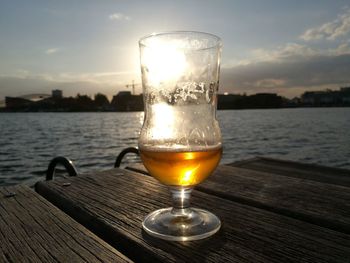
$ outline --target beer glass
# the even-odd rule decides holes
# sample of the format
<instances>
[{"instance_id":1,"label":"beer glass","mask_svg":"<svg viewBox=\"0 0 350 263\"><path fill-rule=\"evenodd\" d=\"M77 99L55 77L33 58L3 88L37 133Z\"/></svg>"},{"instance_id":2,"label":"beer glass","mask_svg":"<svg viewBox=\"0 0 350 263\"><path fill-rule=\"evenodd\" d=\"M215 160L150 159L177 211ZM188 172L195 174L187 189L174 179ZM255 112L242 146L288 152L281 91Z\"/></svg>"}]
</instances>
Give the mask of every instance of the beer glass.
<instances>
[{"instance_id":1,"label":"beer glass","mask_svg":"<svg viewBox=\"0 0 350 263\"><path fill-rule=\"evenodd\" d=\"M214 35L200 32L177 31L148 35L139 41L143 90L145 109L144 121L138 143L141 158L145 167L153 177L169 187L172 197L172 207L158 210L147 215L143 222L143 229L150 235L167 240L180 241L197 240L210 236L218 231L221 225L219 218L210 212L202 209L190 207L190 196L193 188L207 178L217 166L221 158L222 152L221 134L218 122L216 118L217 93L219 81L220 57L222 44L220 38Z\"/></svg>"}]
</instances>

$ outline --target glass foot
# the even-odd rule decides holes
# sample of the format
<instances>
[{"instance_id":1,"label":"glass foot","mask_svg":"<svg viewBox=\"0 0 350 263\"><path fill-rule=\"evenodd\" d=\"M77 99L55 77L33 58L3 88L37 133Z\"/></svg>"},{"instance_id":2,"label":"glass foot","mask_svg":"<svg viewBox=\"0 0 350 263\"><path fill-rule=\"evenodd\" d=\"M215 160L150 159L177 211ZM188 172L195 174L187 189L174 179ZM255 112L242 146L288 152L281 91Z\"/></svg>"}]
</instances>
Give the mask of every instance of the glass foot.
<instances>
[{"instance_id":1,"label":"glass foot","mask_svg":"<svg viewBox=\"0 0 350 263\"><path fill-rule=\"evenodd\" d=\"M176 209L172 207L168 208L157 210L147 215L142 224L144 230L149 234L155 237L172 241L187 241L203 239L216 233L221 228L221 223L219 218L210 212L202 209L192 208Z\"/></svg>"}]
</instances>

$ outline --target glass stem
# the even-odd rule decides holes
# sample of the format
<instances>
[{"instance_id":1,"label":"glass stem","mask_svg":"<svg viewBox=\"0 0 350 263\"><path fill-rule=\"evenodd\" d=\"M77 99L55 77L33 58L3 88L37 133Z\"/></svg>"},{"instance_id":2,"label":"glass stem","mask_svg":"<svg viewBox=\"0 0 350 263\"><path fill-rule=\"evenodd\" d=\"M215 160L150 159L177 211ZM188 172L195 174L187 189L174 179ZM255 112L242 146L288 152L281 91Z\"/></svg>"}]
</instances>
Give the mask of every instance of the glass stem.
<instances>
[{"instance_id":1,"label":"glass stem","mask_svg":"<svg viewBox=\"0 0 350 263\"><path fill-rule=\"evenodd\" d=\"M171 187L170 190L172 197L172 201L173 207L171 213L175 214L176 215L185 215L189 213L190 211L190 200L193 187Z\"/></svg>"}]
</instances>

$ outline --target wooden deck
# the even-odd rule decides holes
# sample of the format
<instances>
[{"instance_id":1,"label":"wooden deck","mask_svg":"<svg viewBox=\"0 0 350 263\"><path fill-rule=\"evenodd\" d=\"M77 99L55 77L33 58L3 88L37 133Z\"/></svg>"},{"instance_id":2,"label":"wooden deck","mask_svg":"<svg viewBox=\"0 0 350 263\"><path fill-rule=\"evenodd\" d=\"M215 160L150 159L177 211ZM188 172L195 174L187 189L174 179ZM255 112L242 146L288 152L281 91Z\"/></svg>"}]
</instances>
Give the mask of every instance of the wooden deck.
<instances>
[{"instance_id":1,"label":"wooden deck","mask_svg":"<svg viewBox=\"0 0 350 263\"><path fill-rule=\"evenodd\" d=\"M132 260L136 262L350 262L350 171L265 158L256 158L245 161L219 166L212 176L193 191L192 205L207 209L219 216L223 223L220 231L211 238L190 242L172 242L160 240L150 237L142 230L141 223L144 217L150 212L157 209L170 206L170 195L166 187L160 184L150 176L141 164L136 164L124 169L115 169L47 182L41 182L36 185L35 189L42 197L27 188L19 187L20 190L1 189L3 196L0 200L0 230L1 258L10 262L27 255L26 251L36 251L36 256L44 261L47 251L55 250L54 259L65 263L65 258L58 255L75 255L79 261L103 261L108 262ZM5 197L9 190L31 198L28 202L19 196ZM32 243L32 225L36 226L37 236ZM24 243L17 253L16 246L20 242ZM71 235L67 229L74 229L77 235ZM44 242L46 237L54 236L58 238L51 238L49 242ZM21 213L26 214L23 220L18 219ZM42 249L35 250L36 245ZM100 251L97 255L93 251Z\"/></svg>"},{"instance_id":2,"label":"wooden deck","mask_svg":"<svg viewBox=\"0 0 350 263\"><path fill-rule=\"evenodd\" d=\"M340 186L338 181L339 177L346 183L346 171L350 179L350 171L342 170L344 174L334 173L340 169L327 168L323 170L316 165L314 170L310 169L313 166L292 162L280 161L264 158L257 158L250 161L218 166L214 174L196 188L198 190L227 199L298 219L328 228L350 234L350 203L345 201L350 199L350 192L348 186ZM146 174L148 173L142 164L137 164L130 167L130 169ZM303 167L309 167L310 173L306 173ZM316 175L318 176L317 180L313 180ZM325 170L331 171L328 174ZM322 182L327 180L327 184Z\"/></svg>"},{"instance_id":3,"label":"wooden deck","mask_svg":"<svg viewBox=\"0 0 350 263\"><path fill-rule=\"evenodd\" d=\"M25 186L0 188L0 262L132 262L130 260L108 244L102 240L37 194L31 189Z\"/></svg>"}]
</instances>

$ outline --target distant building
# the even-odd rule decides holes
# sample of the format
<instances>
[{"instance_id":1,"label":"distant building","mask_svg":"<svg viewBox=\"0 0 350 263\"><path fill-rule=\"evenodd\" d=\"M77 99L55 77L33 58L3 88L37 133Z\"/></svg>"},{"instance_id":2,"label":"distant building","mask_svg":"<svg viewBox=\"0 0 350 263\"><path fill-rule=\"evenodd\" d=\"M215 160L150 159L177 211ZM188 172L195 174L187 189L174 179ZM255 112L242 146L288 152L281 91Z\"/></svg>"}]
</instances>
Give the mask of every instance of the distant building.
<instances>
[{"instance_id":1,"label":"distant building","mask_svg":"<svg viewBox=\"0 0 350 263\"><path fill-rule=\"evenodd\" d=\"M63 94L62 90L56 89L57 90L52 90L52 98L57 99L61 99L63 98Z\"/></svg>"},{"instance_id":2,"label":"distant building","mask_svg":"<svg viewBox=\"0 0 350 263\"><path fill-rule=\"evenodd\" d=\"M314 91L312 92L306 92L301 96L301 100L304 105L317 106L319 106L333 104L335 99L334 93L329 91Z\"/></svg>"},{"instance_id":3,"label":"distant building","mask_svg":"<svg viewBox=\"0 0 350 263\"><path fill-rule=\"evenodd\" d=\"M306 92L302 94L301 99L301 101L302 105L307 106L349 106L350 104L350 87L344 87L336 91L329 90L321 91Z\"/></svg>"},{"instance_id":4,"label":"distant building","mask_svg":"<svg viewBox=\"0 0 350 263\"><path fill-rule=\"evenodd\" d=\"M117 94L118 95L113 96L113 98L111 104L112 109L118 111L143 111L144 109L143 96L142 94L138 95L134 95L129 91L122 91Z\"/></svg>"},{"instance_id":5,"label":"distant building","mask_svg":"<svg viewBox=\"0 0 350 263\"><path fill-rule=\"evenodd\" d=\"M272 93L260 93L252 95L247 96L247 95L224 94L218 94L218 110L225 109L234 109L257 108L278 108L282 107L283 103L282 97L276 94Z\"/></svg>"},{"instance_id":6,"label":"distant building","mask_svg":"<svg viewBox=\"0 0 350 263\"><path fill-rule=\"evenodd\" d=\"M237 95L226 93L224 94L218 94L217 98L218 104L218 108L219 110L226 109L230 109L239 107L237 102L240 100L241 96L242 95Z\"/></svg>"},{"instance_id":7,"label":"distant building","mask_svg":"<svg viewBox=\"0 0 350 263\"><path fill-rule=\"evenodd\" d=\"M350 87L343 87L340 90L341 95L342 93L342 103L346 105L350 105Z\"/></svg>"},{"instance_id":8,"label":"distant building","mask_svg":"<svg viewBox=\"0 0 350 263\"><path fill-rule=\"evenodd\" d=\"M5 104L7 109L18 109L26 107L30 105L31 105L32 101L30 100L18 97L5 97Z\"/></svg>"},{"instance_id":9,"label":"distant building","mask_svg":"<svg viewBox=\"0 0 350 263\"><path fill-rule=\"evenodd\" d=\"M132 95L133 94L129 91L119 91L121 92L117 92L119 93L115 96L113 97L131 97Z\"/></svg>"},{"instance_id":10,"label":"distant building","mask_svg":"<svg viewBox=\"0 0 350 263\"><path fill-rule=\"evenodd\" d=\"M6 96L5 99L5 108L6 110L15 111L26 111L30 109L33 105L37 105L50 98L50 95L46 94L40 94L32 94L22 95L18 97L12 97Z\"/></svg>"}]
</instances>

